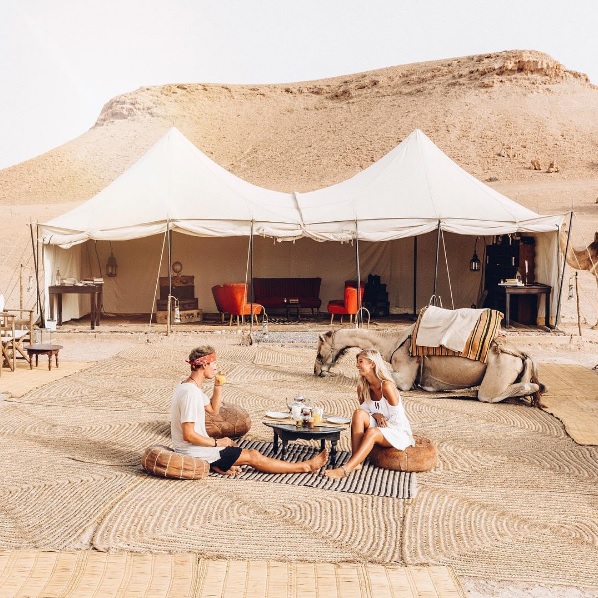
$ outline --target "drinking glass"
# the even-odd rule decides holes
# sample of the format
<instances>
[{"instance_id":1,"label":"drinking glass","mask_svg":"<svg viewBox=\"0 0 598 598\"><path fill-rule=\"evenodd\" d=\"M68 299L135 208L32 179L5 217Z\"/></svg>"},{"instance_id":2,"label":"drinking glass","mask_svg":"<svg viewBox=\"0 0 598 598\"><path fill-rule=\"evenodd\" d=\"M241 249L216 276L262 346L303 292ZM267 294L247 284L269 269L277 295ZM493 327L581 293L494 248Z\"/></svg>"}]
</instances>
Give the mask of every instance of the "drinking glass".
<instances>
[{"instance_id":1,"label":"drinking glass","mask_svg":"<svg viewBox=\"0 0 598 598\"><path fill-rule=\"evenodd\" d=\"M321 407L314 407L312 411L312 415L314 422L315 425L319 425L322 421L323 417L323 408Z\"/></svg>"}]
</instances>

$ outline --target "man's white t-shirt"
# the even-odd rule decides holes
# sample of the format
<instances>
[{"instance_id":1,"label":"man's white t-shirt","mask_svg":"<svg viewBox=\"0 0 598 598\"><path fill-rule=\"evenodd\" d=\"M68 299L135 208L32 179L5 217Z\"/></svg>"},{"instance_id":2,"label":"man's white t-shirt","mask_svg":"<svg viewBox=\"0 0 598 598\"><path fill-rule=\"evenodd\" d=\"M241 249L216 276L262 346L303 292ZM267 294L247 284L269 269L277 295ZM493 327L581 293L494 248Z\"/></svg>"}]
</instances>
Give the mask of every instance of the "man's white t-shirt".
<instances>
[{"instance_id":1,"label":"man's white t-shirt","mask_svg":"<svg viewBox=\"0 0 598 598\"><path fill-rule=\"evenodd\" d=\"M193 383L179 383L174 391L171 403L171 435L173 447L175 452L203 459L210 463L219 459L222 448L218 447L210 447L198 446L183 439L182 424L188 422L195 422L194 429L196 433L204 437L208 436L205 426L205 407L210 401L206 394Z\"/></svg>"}]
</instances>

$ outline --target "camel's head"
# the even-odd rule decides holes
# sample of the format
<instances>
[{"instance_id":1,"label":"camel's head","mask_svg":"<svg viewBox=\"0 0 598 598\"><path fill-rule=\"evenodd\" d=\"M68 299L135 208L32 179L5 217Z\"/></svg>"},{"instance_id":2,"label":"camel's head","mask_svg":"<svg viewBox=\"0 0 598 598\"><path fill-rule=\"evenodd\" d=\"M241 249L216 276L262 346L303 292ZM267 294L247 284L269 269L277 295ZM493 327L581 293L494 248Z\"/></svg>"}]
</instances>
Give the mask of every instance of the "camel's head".
<instances>
[{"instance_id":1,"label":"camel's head","mask_svg":"<svg viewBox=\"0 0 598 598\"><path fill-rule=\"evenodd\" d=\"M339 354L335 349L334 344L334 331L329 331L319 337L317 348L317 353L314 368L314 375L319 376L325 376L330 373L330 369L337 361Z\"/></svg>"}]
</instances>

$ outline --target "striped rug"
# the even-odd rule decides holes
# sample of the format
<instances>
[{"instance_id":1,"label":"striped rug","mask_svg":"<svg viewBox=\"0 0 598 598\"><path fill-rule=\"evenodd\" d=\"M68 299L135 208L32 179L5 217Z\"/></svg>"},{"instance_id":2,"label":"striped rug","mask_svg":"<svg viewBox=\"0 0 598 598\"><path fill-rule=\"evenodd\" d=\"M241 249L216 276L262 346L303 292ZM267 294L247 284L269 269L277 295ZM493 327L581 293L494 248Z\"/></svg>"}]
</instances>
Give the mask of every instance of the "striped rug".
<instances>
[{"instance_id":1,"label":"striped rug","mask_svg":"<svg viewBox=\"0 0 598 598\"><path fill-rule=\"evenodd\" d=\"M371 465L366 461L363 465L362 469L351 473L348 477L340 479L330 479L318 473L276 474L268 474L257 471L249 467L244 468L242 473L236 479L270 482L367 495L405 499L415 498L417 491L416 473L394 471L378 468ZM293 462L306 460L314 456L320 450L304 444L290 443L286 446L285 460ZM243 449L256 449L261 453L270 457L280 456L274 454L271 442L248 440L242 440L237 444ZM349 453L344 451L337 451L336 465L339 466L349 459ZM212 471L211 476L223 477Z\"/></svg>"}]
</instances>

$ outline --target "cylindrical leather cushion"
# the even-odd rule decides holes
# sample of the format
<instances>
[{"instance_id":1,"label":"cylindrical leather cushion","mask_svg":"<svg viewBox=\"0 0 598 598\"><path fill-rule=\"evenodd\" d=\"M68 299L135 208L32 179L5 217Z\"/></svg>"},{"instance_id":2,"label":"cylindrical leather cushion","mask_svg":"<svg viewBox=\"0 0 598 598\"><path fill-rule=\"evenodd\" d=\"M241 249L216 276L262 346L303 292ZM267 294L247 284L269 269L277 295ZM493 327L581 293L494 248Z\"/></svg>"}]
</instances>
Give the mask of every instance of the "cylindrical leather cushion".
<instances>
[{"instance_id":1,"label":"cylindrical leather cushion","mask_svg":"<svg viewBox=\"0 0 598 598\"><path fill-rule=\"evenodd\" d=\"M141 465L145 471L157 476L175 479L201 479L208 476L210 469L209 463L202 459L184 455L174 452L170 448L163 446L153 446L145 449L141 459Z\"/></svg>"},{"instance_id":2,"label":"cylindrical leather cushion","mask_svg":"<svg viewBox=\"0 0 598 598\"><path fill-rule=\"evenodd\" d=\"M369 458L370 463L381 468L398 471L413 472L419 472L428 471L434 468L437 462L437 448L429 439L419 436L414 436L416 444L403 450L382 447L375 445L370 453Z\"/></svg>"},{"instance_id":3,"label":"cylindrical leather cushion","mask_svg":"<svg viewBox=\"0 0 598 598\"><path fill-rule=\"evenodd\" d=\"M251 426L251 420L249 412L243 408L236 405L222 403L218 416L214 416L206 412L206 430L209 436L213 438L220 438L225 437L238 438L246 434L249 430Z\"/></svg>"}]
</instances>

